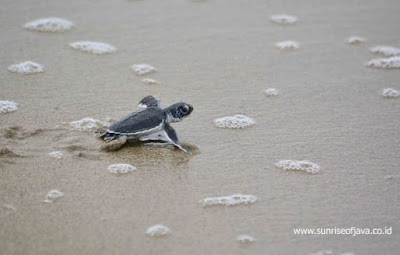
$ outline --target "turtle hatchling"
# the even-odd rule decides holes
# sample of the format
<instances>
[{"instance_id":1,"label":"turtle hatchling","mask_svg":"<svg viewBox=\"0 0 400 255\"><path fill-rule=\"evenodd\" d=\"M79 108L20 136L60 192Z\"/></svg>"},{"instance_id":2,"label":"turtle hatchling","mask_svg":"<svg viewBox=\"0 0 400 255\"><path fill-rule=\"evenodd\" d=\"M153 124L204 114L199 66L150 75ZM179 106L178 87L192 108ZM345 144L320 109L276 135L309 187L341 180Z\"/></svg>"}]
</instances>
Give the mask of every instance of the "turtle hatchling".
<instances>
[{"instance_id":1,"label":"turtle hatchling","mask_svg":"<svg viewBox=\"0 0 400 255\"><path fill-rule=\"evenodd\" d=\"M189 104L182 102L174 104L164 109L161 108L161 104L159 100L152 96L147 96L140 101L136 111L124 117L111 125L107 130L99 135L107 142L101 147L105 150L115 150L120 148L125 144L127 140L152 141L161 141L173 144L175 146L185 152L189 150L179 142L176 132L171 126L170 124L174 122L180 122L186 117L190 115L194 108Z\"/></svg>"}]
</instances>

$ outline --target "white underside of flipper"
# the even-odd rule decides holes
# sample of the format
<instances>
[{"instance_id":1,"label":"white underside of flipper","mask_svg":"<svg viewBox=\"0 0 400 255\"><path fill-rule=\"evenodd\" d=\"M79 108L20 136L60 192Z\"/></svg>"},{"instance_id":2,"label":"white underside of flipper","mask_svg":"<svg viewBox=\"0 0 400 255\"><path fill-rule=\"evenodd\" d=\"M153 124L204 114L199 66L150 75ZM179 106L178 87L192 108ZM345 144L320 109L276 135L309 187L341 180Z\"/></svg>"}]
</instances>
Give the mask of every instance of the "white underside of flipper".
<instances>
[{"instance_id":1,"label":"white underside of flipper","mask_svg":"<svg viewBox=\"0 0 400 255\"><path fill-rule=\"evenodd\" d=\"M159 131L155 132L148 135L143 136L139 137L139 140L142 141L161 141L171 143L169 138L167 137L166 137L164 129Z\"/></svg>"}]
</instances>

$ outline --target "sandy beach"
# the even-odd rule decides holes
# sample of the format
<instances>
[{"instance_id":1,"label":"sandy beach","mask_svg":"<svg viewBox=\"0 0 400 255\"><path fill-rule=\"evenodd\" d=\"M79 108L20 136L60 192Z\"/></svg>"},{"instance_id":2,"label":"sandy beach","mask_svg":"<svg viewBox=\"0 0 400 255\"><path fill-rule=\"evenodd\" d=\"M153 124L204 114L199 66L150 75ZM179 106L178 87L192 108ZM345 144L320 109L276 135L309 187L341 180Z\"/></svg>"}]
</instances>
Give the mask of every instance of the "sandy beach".
<instances>
[{"instance_id":1,"label":"sandy beach","mask_svg":"<svg viewBox=\"0 0 400 255\"><path fill-rule=\"evenodd\" d=\"M400 97L387 98L380 95L385 88L400 90L400 70L368 67L368 61L386 56L370 52L371 47L382 45L400 47L400 3L396 0L274 1L159 0L119 1L19 1L3 0L0 9L0 47L0 99L18 103L18 110L0 114L0 254L320 254L397 254L400 249ZM163 108L182 100L194 106L194 111L183 122L172 124L181 140L197 150L190 155L172 147L147 144L126 146L115 152L100 151L102 143L91 131L74 130L70 123L88 117L105 122L119 119L135 110L137 103L148 94L160 98ZM295 235L294 228L352 228L392 228L391 235ZM41 32L24 29L24 23L47 17L63 18L74 23L74 27L64 32ZM258 198L253 203L230 206L219 205L204 207L199 201L204 198L234 195L247 194ZM93 41L107 43L117 48L115 52L99 55L72 49L69 44L77 41ZM238 114L252 118L256 124L242 129L217 128L214 119ZM285 171L274 165L281 160L309 160L321 168L315 175L304 171ZM43 72L26 75L9 71L9 66L31 60L44 66ZM298 18L297 23L284 25L271 22L270 15L289 14ZM129 173L116 175L107 171L111 164L130 164L137 169ZM170 233L162 237L150 237L145 230L156 224L168 226ZM156 67L156 72L141 76L130 70L131 65L144 63ZM287 40L298 42L298 48L279 50L275 44ZM43 202L51 189L61 191L64 195L49 203ZM254 236L255 242L243 244L236 240L239 235ZM366 40L352 45L346 41L351 36L360 36ZM263 91L274 87L279 94L270 97ZM144 78L157 80L158 84L145 84ZM59 158L48 155L56 151L61 153Z\"/></svg>"}]
</instances>

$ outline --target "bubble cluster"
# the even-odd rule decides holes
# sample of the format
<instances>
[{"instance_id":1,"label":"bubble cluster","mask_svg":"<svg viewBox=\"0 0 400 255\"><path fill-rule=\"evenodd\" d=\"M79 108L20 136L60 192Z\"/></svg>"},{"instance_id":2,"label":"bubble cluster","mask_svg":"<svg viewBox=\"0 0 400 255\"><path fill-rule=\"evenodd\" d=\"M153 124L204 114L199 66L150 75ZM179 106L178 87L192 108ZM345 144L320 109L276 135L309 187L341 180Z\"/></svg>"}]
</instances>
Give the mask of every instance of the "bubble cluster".
<instances>
[{"instance_id":1,"label":"bubble cluster","mask_svg":"<svg viewBox=\"0 0 400 255\"><path fill-rule=\"evenodd\" d=\"M108 166L108 170L110 173L117 174L123 174L131 172L138 169L135 167L129 164L113 164Z\"/></svg>"},{"instance_id":2,"label":"bubble cluster","mask_svg":"<svg viewBox=\"0 0 400 255\"><path fill-rule=\"evenodd\" d=\"M18 109L18 104L12 101L4 101L0 100L0 113L7 113L15 111Z\"/></svg>"},{"instance_id":3,"label":"bubble cluster","mask_svg":"<svg viewBox=\"0 0 400 255\"><path fill-rule=\"evenodd\" d=\"M109 125L109 123L98 120L90 117L87 117L80 120L72 122L70 122L70 125L72 129L80 131L93 131L95 130Z\"/></svg>"},{"instance_id":4,"label":"bubble cluster","mask_svg":"<svg viewBox=\"0 0 400 255\"><path fill-rule=\"evenodd\" d=\"M387 69L391 69L400 68L400 56L393 56L395 57L383 58L379 58L370 60L367 64L368 67L383 68Z\"/></svg>"},{"instance_id":5,"label":"bubble cluster","mask_svg":"<svg viewBox=\"0 0 400 255\"><path fill-rule=\"evenodd\" d=\"M146 64L134 64L136 65L132 65L131 68L136 74L140 75L144 75L155 72L156 70L153 66Z\"/></svg>"},{"instance_id":6,"label":"bubble cluster","mask_svg":"<svg viewBox=\"0 0 400 255\"><path fill-rule=\"evenodd\" d=\"M286 40L288 41L284 41L276 43L275 46L280 50L297 49L298 49L300 44L298 42L294 41Z\"/></svg>"},{"instance_id":7,"label":"bubble cluster","mask_svg":"<svg viewBox=\"0 0 400 255\"><path fill-rule=\"evenodd\" d=\"M146 234L152 237L160 237L165 236L171 233L170 229L167 227L163 225L159 224L152 226L148 228L147 227Z\"/></svg>"},{"instance_id":8,"label":"bubble cluster","mask_svg":"<svg viewBox=\"0 0 400 255\"><path fill-rule=\"evenodd\" d=\"M385 88L381 93L382 97L389 98L395 98L399 96L400 95L400 91L390 88Z\"/></svg>"},{"instance_id":9,"label":"bubble cluster","mask_svg":"<svg viewBox=\"0 0 400 255\"><path fill-rule=\"evenodd\" d=\"M264 91L265 95L269 97L273 97L278 95L278 93L277 89L273 88L269 88Z\"/></svg>"},{"instance_id":10,"label":"bubble cluster","mask_svg":"<svg viewBox=\"0 0 400 255\"><path fill-rule=\"evenodd\" d=\"M281 160L275 164L277 168L279 168L285 170L291 170L304 171L313 174L317 173L320 169L320 167L316 164L310 161L306 160L299 160L301 161L295 160Z\"/></svg>"},{"instance_id":11,"label":"bubble cluster","mask_svg":"<svg viewBox=\"0 0 400 255\"><path fill-rule=\"evenodd\" d=\"M272 15L270 18L271 21L278 24L289 25L291 25L297 23L298 19L296 16L294 16L286 14L279 14L275 15Z\"/></svg>"},{"instance_id":12,"label":"bubble cluster","mask_svg":"<svg viewBox=\"0 0 400 255\"><path fill-rule=\"evenodd\" d=\"M244 244L248 244L254 242L255 240L255 238L249 235L241 235L237 236L236 240L240 243Z\"/></svg>"},{"instance_id":13,"label":"bubble cluster","mask_svg":"<svg viewBox=\"0 0 400 255\"><path fill-rule=\"evenodd\" d=\"M220 128L224 128L239 129L249 127L255 124L256 123L253 119L248 117L244 115L235 115L233 116L228 116L220 118L218 118L213 121L215 126Z\"/></svg>"},{"instance_id":14,"label":"bubble cluster","mask_svg":"<svg viewBox=\"0 0 400 255\"><path fill-rule=\"evenodd\" d=\"M59 18L53 17L48 17L50 18L45 18L39 19L29 22L24 25L24 28L30 30L44 32L62 32L70 30L74 25L73 23L67 20Z\"/></svg>"},{"instance_id":15,"label":"bubble cluster","mask_svg":"<svg viewBox=\"0 0 400 255\"><path fill-rule=\"evenodd\" d=\"M371 48L370 47L370 52L374 53L381 54L388 57L391 56L400 55L400 48L395 47L391 46L376 46Z\"/></svg>"},{"instance_id":16,"label":"bubble cluster","mask_svg":"<svg viewBox=\"0 0 400 255\"><path fill-rule=\"evenodd\" d=\"M357 44L365 42L366 40L365 38L358 36L351 36L347 39L347 43L352 44Z\"/></svg>"},{"instance_id":17,"label":"bubble cluster","mask_svg":"<svg viewBox=\"0 0 400 255\"><path fill-rule=\"evenodd\" d=\"M145 78L147 79L143 79L142 82L149 85L155 85L159 84L159 82L153 79Z\"/></svg>"},{"instance_id":18,"label":"bubble cluster","mask_svg":"<svg viewBox=\"0 0 400 255\"><path fill-rule=\"evenodd\" d=\"M112 45L100 42L88 41L78 41L69 44L71 48L85 52L86 52L99 55L103 54L107 54L115 52L117 50L116 47L112 46Z\"/></svg>"},{"instance_id":19,"label":"bubble cluster","mask_svg":"<svg viewBox=\"0 0 400 255\"><path fill-rule=\"evenodd\" d=\"M53 202L57 199L63 196L64 194L60 191L56 190L52 190L47 193L46 197L47 198L43 201L47 203L51 203Z\"/></svg>"},{"instance_id":20,"label":"bubble cluster","mask_svg":"<svg viewBox=\"0 0 400 255\"><path fill-rule=\"evenodd\" d=\"M210 197L199 200L199 203L203 205L205 207L210 206L221 205L230 206L242 204L249 204L253 203L257 200L256 196L252 195L234 194L233 195L218 197Z\"/></svg>"},{"instance_id":21,"label":"bubble cluster","mask_svg":"<svg viewBox=\"0 0 400 255\"><path fill-rule=\"evenodd\" d=\"M8 70L15 73L26 74L31 74L44 72L44 67L40 64L36 63L32 61L26 61L18 64L14 64L10 66L9 66Z\"/></svg>"},{"instance_id":22,"label":"bubble cluster","mask_svg":"<svg viewBox=\"0 0 400 255\"><path fill-rule=\"evenodd\" d=\"M50 152L48 155L51 157L55 158L60 159L63 157L63 153L60 151L53 151L55 152Z\"/></svg>"}]
</instances>

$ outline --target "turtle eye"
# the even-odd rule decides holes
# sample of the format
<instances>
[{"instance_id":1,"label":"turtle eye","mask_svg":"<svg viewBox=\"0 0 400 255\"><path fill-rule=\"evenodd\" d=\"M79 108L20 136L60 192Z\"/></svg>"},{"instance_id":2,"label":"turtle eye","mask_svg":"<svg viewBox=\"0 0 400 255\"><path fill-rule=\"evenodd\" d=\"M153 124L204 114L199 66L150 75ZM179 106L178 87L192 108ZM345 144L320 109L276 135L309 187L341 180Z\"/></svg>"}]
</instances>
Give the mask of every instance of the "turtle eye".
<instances>
[{"instance_id":1,"label":"turtle eye","mask_svg":"<svg viewBox=\"0 0 400 255\"><path fill-rule=\"evenodd\" d=\"M183 113L187 113L189 110L189 109L186 105L182 107L182 111Z\"/></svg>"}]
</instances>

